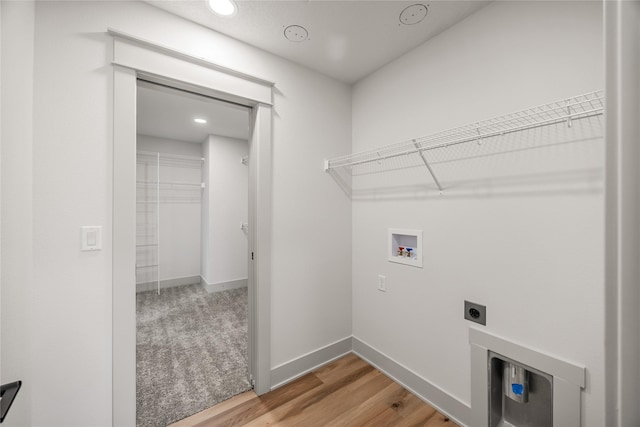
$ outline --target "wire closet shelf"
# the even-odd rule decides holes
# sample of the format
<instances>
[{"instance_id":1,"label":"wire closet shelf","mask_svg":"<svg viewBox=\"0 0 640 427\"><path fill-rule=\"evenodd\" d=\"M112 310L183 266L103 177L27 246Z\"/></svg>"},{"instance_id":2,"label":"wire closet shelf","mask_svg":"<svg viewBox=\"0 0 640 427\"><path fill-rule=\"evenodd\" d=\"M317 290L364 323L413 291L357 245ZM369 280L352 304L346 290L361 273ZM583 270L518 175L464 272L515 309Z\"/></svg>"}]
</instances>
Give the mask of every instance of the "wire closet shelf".
<instances>
[{"instance_id":1,"label":"wire closet shelf","mask_svg":"<svg viewBox=\"0 0 640 427\"><path fill-rule=\"evenodd\" d=\"M449 147L461 144L472 143L480 144L484 139L556 124L564 123L571 128L573 121L601 115L604 111L604 92L600 90L519 111L437 133L432 135L404 141L370 150L325 160L324 167L326 172L336 169L343 168L350 168L375 162L382 165L385 160L416 154L420 156L420 160L428 170L439 190L443 190L424 153L434 150L445 150Z\"/></svg>"},{"instance_id":2,"label":"wire closet shelf","mask_svg":"<svg viewBox=\"0 0 640 427\"><path fill-rule=\"evenodd\" d=\"M204 158L198 156L194 156L160 153L156 152L144 151L136 151L137 157L137 162L143 164L154 164L159 163L160 166L178 167L200 169L204 160Z\"/></svg>"},{"instance_id":3,"label":"wire closet shelf","mask_svg":"<svg viewBox=\"0 0 640 427\"><path fill-rule=\"evenodd\" d=\"M206 187L201 175L204 158L197 156L182 155L143 151L137 151L137 166L151 168L135 181L139 193L145 196L136 202L142 204L169 203L201 203L202 190ZM160 169L164 170L162 174L172 176L177 171L181 171L194 170L192 174L197 174L197 182L195 178L189 181L182 180L160 179ZM155 176L146 176L150 173Z\"/></svg>"},{"instance_id":4,"label":"wire closet shelf","mask_svg":"<svg viewBox=\"0 0 640 427\"><path fill-rule=\"evenodd\" d=\"M144 288L154 283L156 292L160 294L161 282L160 278L161 260L160 231L160 205L165 203L174 204L180 203L193 204L201 204L202 192L205 187L202 177L203 164L205 159L200 156L194 156L145 151L136 151L136 180L136 287ZM172 179L177 175L181 180ZM167 178L161 180L161 175Z\"/></svg>"}]
</instances>

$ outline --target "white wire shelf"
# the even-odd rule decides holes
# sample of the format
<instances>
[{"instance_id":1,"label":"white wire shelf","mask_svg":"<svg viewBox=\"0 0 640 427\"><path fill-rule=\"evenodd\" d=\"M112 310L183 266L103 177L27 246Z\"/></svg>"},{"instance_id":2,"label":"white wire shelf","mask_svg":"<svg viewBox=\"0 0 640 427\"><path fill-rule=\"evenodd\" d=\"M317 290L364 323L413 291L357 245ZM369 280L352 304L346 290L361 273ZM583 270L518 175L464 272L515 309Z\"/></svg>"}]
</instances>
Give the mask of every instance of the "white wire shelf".
<instances>
[{"instance_id":1,"label":"white wire shelf","mask_svg":"<svg viewBox=\"0 0 640 427\"><path fill-rule=\"evenodd\" d=\"M136 265L136 268L139 269L145 269L159 267L159 264L151 264L149 265Z\"/></svg>"},{"instance_id":2,"label":"white wire shelf","mask_svg":"<svg viewBox=\"0 0 640 427\"><path fill-rule=\"evenodd\" d=\"M202 157L183 155L172 154L144 151L137 151L137 163L144 165L157 166L158 162L162 166L189 168L200 169L205 159Z\"/></svg>"},{"instance_id":3,"label":"white wire shelf","mask_svg":"<svg viewBox=\"0 0 640 427\"><path fill-rule=\"evenodd\" d=\"M428 136L413 139L385 146L379 148L325 160L324 167L326 172L339 169L353 169L358 166L375 163L381 166L378 171L384 171L385 160L414 155L414 160L407 164L411 167L422 165L427 168L439 190L443 190L425 154L433 150L446 150L450 147L462 144L472 143L481 144L486 139L550 125L565 123L570 128L575 121L604 114L604 91L595 91L589 93L538 106L475 123L451 129ZM397 167L397 163L391 162L386 162L393 168Z\"/></svg>"},{"instance_id":4,"label":"white wire shelf","mask_svg":"<svg viewBox=\"0 0 640 427\"><path fill-rule=\"evenodd\" d=\"M205 187L205 182L199 182L163 181L141 180L136 180L137 194L137 204L156 204L159 198L159 203L201 203L202 192ZM146 213L156 214L156 209L141 209L136 212L143 214Z\"/></svg>"},{"instance_id":5,"label":"white wire shelf","mask_svg":"<svg viewBox=\"0 0 640 427\"><path fill-rule=\"evenodd\" d=\"M143 180L137 180L135 184L142 186L150 186L154 187L158 185L164 186L183 187L192 187L205 188L205 182L193 182L171 181L163 181L157 182L159 181ZM190 190L192 188L186 188Z\"/></svg>"}]
</instances>

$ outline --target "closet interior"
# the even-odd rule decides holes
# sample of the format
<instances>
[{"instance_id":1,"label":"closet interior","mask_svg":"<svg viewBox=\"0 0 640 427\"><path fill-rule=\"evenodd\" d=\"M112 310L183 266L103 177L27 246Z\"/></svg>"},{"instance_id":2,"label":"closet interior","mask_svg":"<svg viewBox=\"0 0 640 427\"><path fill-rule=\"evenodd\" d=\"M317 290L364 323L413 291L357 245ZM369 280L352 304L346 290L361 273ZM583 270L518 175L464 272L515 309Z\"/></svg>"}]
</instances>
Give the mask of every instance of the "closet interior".
<instances>
[{"instance_id":1,"label":"closet interior","mask_svg":"<svg viewBox=\"0 0 640 427\"><path fill-rule=\"evenodd\" d=\"M172 256L177 247L183 250L198 250L200 234L192 225L201 222L200 213L202 197L205 186L202 173L203 157L138 150L136 158L137 162L136 201L137 214L136 227L136 280L137 292L155 289L159 295L161 286L161 272L165 266L169 275L178 275L179 280L171 282L164 279L165 285L182 283L186 284L199 282L199 276L179 276L189 270L181 272ZM167 235L161 240L161 220L164 216L168 222ZM167 250L166 266L161 265L161 255L163 250ZM190 266L182 267L186 269L191 268L191 274L196 263L192 261ZM181 229L175 229L177 224ZM174 218L181 218L176 222Z\"/></svg>"},{"instance_id":2,"label":"closet interior","mask_svg":"<svg viewBox=\"0 0 640 427\"><path fill-rule=\"evenodd\" d=\"M247 228L248 216L248 108L141 81L139 85L138 130L136 163L136 292L154 290L158 293L162 288L199 283L211 291L246 285L248 256Z\"/></svg>"},{"instance_id":3,"label":"closet interior","mask_svg":"<svg viewBox=\"0 0 640 427\"><path fill-rule=\"evenodd\" d=\"M187 92L140 81L138 87L136 167L136 377L137 427L165 425L194 414L251 388L248 373L248 172L248 139L249 109Z\"/></svg>"}]
</instances>

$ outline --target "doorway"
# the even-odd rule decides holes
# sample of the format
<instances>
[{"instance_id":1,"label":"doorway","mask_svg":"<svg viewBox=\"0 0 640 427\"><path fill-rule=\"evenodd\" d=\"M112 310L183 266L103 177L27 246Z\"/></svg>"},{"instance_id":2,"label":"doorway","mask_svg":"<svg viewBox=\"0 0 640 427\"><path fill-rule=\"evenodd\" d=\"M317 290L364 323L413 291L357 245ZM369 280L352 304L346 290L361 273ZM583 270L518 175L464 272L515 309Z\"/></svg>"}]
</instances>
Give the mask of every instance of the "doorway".
<instances>
[{"instance_id":1,"label":"doorway","mask_svg":"<svg viewBox=\"0 0 640 427\"><path fill-rule=\"evenodd\" d=\"M144 81L138 79L136 133L136 421L138 427L167 425L213 406L237 394L250 390L248 357L248 169L249 107Z\"/></svg>"},{"instance_id":2,"label":"doorway","mask_svg":"<svg viewBox=\"0 0 640 427\"><path fill-rule=\"evenodd\" d=\"M248 249L251 255L248 273L248 346L249 372L255 392L260 395L269 391L271 387L270 361L271 195L271 132L272 120L271 95L273 83L184 54L114 30L108 30L114 41L113 73L114 140L113 151L113 234L112 238L113 282L113 425L135 425L136 413L135 395L136 347L135 263L136 195L136 101L137 80L141 79L251 107L249 131L249 184Z\"/></svg>"}]
</instances>

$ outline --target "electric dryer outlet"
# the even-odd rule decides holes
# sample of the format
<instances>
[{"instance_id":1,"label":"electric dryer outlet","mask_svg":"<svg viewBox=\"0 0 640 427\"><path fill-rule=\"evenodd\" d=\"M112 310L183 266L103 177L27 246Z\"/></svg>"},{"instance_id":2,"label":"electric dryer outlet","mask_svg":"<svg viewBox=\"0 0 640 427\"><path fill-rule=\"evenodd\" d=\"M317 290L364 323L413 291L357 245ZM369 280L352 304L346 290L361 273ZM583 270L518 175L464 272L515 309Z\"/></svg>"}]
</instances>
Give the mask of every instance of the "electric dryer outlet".
<instances>
[{"instance_id":1,"label":"electric dryer outlet","mask_svg":"<svg viewBox=\"0 0 640 427\"><path fill-rule=\"evenodd\" d=\"M464 301L464 317L465 319L482 325L486 325L486 306L474 303L468 301Z\"/></svg>"}]
</instances>

